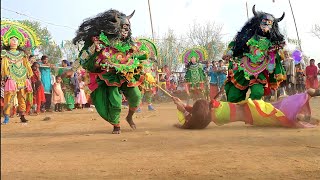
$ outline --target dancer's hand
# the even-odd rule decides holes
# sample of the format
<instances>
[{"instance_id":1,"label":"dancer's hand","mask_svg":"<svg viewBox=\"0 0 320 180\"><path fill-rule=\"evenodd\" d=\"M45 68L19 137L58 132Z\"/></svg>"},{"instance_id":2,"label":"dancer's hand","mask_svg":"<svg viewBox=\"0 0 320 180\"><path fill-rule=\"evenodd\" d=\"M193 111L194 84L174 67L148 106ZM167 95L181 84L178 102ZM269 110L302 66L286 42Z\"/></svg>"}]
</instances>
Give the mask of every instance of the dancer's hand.
<instances>
[{"instance_id":1,"label":"dancer's hand","mask_svg":"<svg viewBox=\"0 0 320 180\"><path fill-rule=\"evenodd\" d=\"M176 97L172 96L172 100L173 100L175 104L182 102L178 97Z\"/></svg>"},{"instance_id":2,"label":"dancer's hand","mask_svg":"<svg viewBox=\"0 0 320 180\"><path fill-rule=\"evenodd\" d=\"M176 97L172 97L173 100L176 105L178 110L182 112L183 112L187 111L185 110L185 106L183 102L178 98Z\"/></svg>"}]
</instances>

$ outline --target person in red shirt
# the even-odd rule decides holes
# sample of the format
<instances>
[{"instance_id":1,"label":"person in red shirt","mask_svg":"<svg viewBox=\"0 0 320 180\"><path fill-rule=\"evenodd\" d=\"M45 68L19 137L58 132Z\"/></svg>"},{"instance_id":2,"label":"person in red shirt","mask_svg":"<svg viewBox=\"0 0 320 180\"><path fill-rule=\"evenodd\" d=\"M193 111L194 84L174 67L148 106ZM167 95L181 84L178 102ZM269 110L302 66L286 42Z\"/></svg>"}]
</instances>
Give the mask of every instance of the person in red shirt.
<instances>
[{"instance_id":1,"label":"person in red shirt","mask_svg":"<svg viewBox=\"0 0 320 180\"><path fill-rule=\"evenodd\" d=\"M306 88L309 89L307 88L312 88L317 89L318 87L318 81L317 77L318 69L316 65L315 66L315 61L314 59L310 59L310 65L306 67Z\"/></svg>"},{"instance_id":2,"label":"person in red shirt","mask_svg":"<svg viewBox=\"0 0 320 180\"><path fill-rule=\"evenodd\" d=\"M35 62L34 62L32 66L33 75L31 78L31 82L33 89L33 94L34 92L33 99L34 97L33 102L35 106L36 104L36 114L39 114L40 112L41 105L46 102L44 91L44 88L41 81L41 74L39 68L40 67L39 63Z\"/></svg>"}]
</instances>

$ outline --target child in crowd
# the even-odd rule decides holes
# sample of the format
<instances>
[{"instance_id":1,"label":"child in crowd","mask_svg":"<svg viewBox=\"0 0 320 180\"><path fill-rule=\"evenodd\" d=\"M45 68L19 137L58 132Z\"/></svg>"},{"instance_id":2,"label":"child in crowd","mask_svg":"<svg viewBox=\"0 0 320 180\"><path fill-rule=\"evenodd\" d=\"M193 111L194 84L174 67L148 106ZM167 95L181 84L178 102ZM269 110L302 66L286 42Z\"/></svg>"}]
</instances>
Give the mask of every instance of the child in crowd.
<instances>
[{"instance_id":1,"label":"child in crowd","mask_svg":"<svg viewBox=\"0 0 320 180\"><path fill-rule=\"evenodd\" d=\"M84 108L86 103L87 103L87 100L84 89L85 85L84 78L85 77L79 76L79 86L80 90L78 94L77 95L76 103L80 105L79 106L81 107L82 110Z\"/></svg>"},{"instance_id":2,"label":"child in crowd","mask_svg":"<svg viewBox=\"0 0 320 180\"><path fill-rule=\"evenodd\" d=\"M62 80L61 76L56 76L56 81L53 85L53 92L52 101L55 106L55 111L57 112L59 112L57 111L62 112L62 104L66 102L65 99L64 94L62 90L61 85Z\"/></svg>"},{"instance_id":3,"label":"child in crowd","mask_svg":"<svg viewBox=\"0 0 320 180\"><path fill-rule=\"evenodd\" d=\"M31 67L33 72L33 76L31 78L31 82L33 90L33 104L35 108L35 113L37 116L40 112L42 103L45 103L46 101L44 92L44 88L41 81L41 74L39 68L39 63L35 62L34 62Z\"/></svg>"}]
</instances>

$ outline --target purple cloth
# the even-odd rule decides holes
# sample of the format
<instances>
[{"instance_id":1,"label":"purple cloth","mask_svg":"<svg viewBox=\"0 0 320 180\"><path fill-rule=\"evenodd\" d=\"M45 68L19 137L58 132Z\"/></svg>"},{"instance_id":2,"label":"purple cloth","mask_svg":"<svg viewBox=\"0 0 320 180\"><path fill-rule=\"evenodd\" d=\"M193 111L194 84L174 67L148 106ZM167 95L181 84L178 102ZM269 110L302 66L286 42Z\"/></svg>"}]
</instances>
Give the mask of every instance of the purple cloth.
<instances>
[{"instance_id":1,"label":"purple cloth","mask_svg":"<svg viewBox=\"0 0 320 180\"><path fill-rule=\"evenodd\" d=\"M309 95L306 93L303 93L294 95L284 98L284 99L274 103L271 104L282 112L283 112L290 122L292 123L296 122L296 116L300 113L302 113L306 115L311 115L311 112L309 104Z\"/></svg>"}]
</instances>

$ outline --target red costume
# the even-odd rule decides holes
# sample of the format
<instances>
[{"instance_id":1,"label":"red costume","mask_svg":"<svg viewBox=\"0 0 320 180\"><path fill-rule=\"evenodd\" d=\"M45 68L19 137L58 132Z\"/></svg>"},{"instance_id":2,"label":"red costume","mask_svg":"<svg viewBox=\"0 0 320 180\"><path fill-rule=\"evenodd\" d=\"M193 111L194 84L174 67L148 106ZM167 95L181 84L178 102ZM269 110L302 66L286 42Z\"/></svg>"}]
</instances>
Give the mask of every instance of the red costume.
<instances>
[{"instance_id":1,"label":"red costume","mask_svg":"<svg viewBox=\"0 0 320 180\"><path fill-rule=\"evenodd\" d=\"M318 72L317 66L313 65L310 65L306 67L306 86L307 90L309 88L317 89L318 87L317 71Z\"/></svg>"},{"instance_id":2,"label":"red costume","mask_svg":"<svg viewBox=\"0 0 320 180\"><path fill-rule=\"evenodd\" d=\"M37 105L37 109L36 112L39 113L40 113L40 108L42 103L46 102L44 91L44 88L41 81L41 75L39 70L35 70L34 72L33 70L33 76L31 77L31 81L34 92L33 101L35 106L35 104Z\"/></svg>"}]
</instances>

